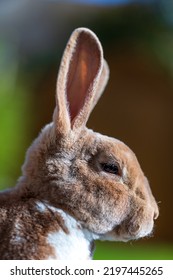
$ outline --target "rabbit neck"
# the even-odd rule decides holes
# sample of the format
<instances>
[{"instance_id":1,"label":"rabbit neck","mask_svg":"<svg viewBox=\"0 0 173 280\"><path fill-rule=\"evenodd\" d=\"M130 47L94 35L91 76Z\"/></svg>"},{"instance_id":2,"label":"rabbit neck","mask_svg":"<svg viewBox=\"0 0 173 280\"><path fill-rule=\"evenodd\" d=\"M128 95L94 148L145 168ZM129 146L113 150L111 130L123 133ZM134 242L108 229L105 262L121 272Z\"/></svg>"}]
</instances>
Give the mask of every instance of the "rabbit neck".
<instances>
[{"instance_id":1,"label":"rabbit neck","mask_svg":"<svg viewBox=\"0 0 173 280\"><path fill-rule=\"evenodd\" d=\"M67 228L66 232L62 229L58 230L57 232L53 232L49 233L47 239L47 243L54 249L55 255L53 258L61 260L79 260L92 259L92 257L94 249L94 240L97 239L97 236L91 232L81 226L80 222L77 221L71 216L64 211L60 209L51 206L38 201L37 206L39 211L44 211L44 209L48 207L50 210L59 214L63 220L66 228Z\"/></svg>"}]
</instances>

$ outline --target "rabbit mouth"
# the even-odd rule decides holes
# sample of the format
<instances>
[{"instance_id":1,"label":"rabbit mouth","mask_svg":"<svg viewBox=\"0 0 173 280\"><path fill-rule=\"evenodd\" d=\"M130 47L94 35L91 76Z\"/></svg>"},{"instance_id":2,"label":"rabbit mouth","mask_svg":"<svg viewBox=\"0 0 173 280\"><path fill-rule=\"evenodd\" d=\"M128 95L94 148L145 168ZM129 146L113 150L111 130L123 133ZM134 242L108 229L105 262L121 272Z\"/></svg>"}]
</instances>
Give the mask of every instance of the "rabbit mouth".
<instances>
[{"instance_id":1,"label":"rabbit mouth","mask_svg":"<svg viewBox=\"0 0 173 280\"><path fill-rule=\"evenodd\" d=\"M150 236L153 232L153 230L154 224L153 219L144 220L140 219L135 219L131 218L127 223L127 221L120 225L116 228L114 230L116 235L120 238L127 240L133 240Z\"/></svg>"},{"instance_id":2,"label":"rabbit mouth","mask_svg":"<svg viewBox=\"0 0 173 280\"><path fill-rule=\"evenodd\" d=\"M137 240L137 239L151 236L153 233L153 229L154 225L153 221L151 221L147 223L135 223L134 225L133 221L129 222L125 221L123 223L114 227L111 231L107 233L102 236L101 237L102 240L115 241L121 241L126 242L132 240Z\"/></svg>"}]
</instances>

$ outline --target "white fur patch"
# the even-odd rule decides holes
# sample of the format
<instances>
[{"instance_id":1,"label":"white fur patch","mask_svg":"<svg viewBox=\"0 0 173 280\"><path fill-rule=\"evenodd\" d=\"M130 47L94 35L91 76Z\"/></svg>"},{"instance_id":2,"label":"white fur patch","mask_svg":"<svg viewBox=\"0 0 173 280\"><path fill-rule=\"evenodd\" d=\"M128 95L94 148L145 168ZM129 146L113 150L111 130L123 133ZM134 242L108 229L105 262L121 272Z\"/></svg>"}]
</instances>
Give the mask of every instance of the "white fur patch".
<instances>
[{"instance_id":1,"label":"white fur patch","mask_svg":"<svg viewBox=\"0 0 173 280\"><path fill-rule=\"evenodd\" d=\"M21 227L18 221L16 221L15 224L13 231L14 229L14 233L12 237L11 241L13 244L20 243L24 240L20 235L21 235Z\"/></svg>"},{"instance_id":2,"label":"white fur patch","mask_svg":"<svg viewBox=\"0 0 173 280\"><path fill-rule=\"evenodd\" d=\"M80 224L72 217L60 209L58 209L48 205L45 205L51 210L60 214L63 219L65 223L65 225L68 229L69 233L65 233L62 229L56 232L48 234L47 241L54 249L55 253L55 259L66 260L79 260L90 259L90 242L98 237L86 230L81 228Z\"/></svg>"},{"instance_id":3,"label":"white fur patch","mask_svg":"<svg viewBox=\"0 0 173 280\"><path fill-rule=\"evenodd\" d=\"M53 246L55 250L56 258L60 259L69 260L76 260L89 259L90 252L89 249L89 241L85 238L84 234L78 227L78 223L71 217L60 210L56 210L63 218L65 220L65 224L69 230L69 234L66 234L63 230L57 231L59 232L49 234L48 239L48 243L52 246Z\"/></svg>"},{"instance_id":4,"label":"white fur patch","mask_svg":"<svg viewBox=\"0 0 173 280\"><path fill-rule=\"evenodd\" d=\"M45 204L39 201L37 202L36 203L36 209L40 212L42 213L45 212L46 208L47 208Z\"/></svg>"}]
</instances>

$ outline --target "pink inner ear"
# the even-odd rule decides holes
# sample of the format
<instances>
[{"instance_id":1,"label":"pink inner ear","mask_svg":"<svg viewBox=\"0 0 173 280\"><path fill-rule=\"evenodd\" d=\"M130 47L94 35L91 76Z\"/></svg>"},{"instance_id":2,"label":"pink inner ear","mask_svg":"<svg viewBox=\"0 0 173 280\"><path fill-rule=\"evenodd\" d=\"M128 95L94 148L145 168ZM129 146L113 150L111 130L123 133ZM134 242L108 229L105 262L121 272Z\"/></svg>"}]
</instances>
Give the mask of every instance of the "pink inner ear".
<instances>
[{"instance_id":1,"label":"pink inner ear","mask_svg":"<svg viewBox=\"0 0 173 280\"><path fill-rule=\"evenodd\" d=\"M68 73L67 82L67 101L68 101L71 123L73 123L74 119L78 116L87 101L88 94L92 94L92 85L95 78L98 72L100 65L100 52L96 40L91 37L91 35L83 32L79 36L76 45L70 64Z\"/></svg>"}]
</instances>

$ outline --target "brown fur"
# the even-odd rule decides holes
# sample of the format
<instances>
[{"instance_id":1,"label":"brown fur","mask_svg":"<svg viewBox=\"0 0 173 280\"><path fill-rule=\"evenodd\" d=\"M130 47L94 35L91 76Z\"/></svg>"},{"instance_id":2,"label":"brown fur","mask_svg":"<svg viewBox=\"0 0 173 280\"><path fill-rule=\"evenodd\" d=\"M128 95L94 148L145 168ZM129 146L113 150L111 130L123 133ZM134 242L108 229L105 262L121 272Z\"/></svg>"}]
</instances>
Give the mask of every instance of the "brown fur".
<instances>
[{"instance_id":1,"label":"brown fur","mask_svg":"<svg viewBox=\"0 0 173 280\"><path fill-rule=\"evenodd\" d=\"M121 141L94 132L85 127L89 115L101 95L108 79L108 66L104 60L101 46L95 35L87 29L77 29L73 34L68 44L63 57L57 82L56 107L53 118L53 123L45 127L41 133L28 150L25 162L22 169L23 173L15 188L0 196L0 233L1 237L0 258L5 259L45 259L56 256L54 249L47 241L48 234L61 231L70 236L70 232L60 214L51 210L50 206L42 214L36 207L37 201L64 211L75 219L80 225L80 230L87 230L101 239L120 240L124 241L141 237L150 234L153 228L153 221L158 215L158 208L147 181L133 152ZM112 174L101 169L101 163L116 163L119 167L119 174ZM22 239L16 244L14 240L15 236ZM20 224L20 231L16 232L15 225Z\"/></svg>"},{"instance_id":2,"label":"brown fur","mask_svg":"<svg viewBox=\"0 0 173 280\"><path fill-rule=\"evenodd\" d=\"M44 213L40 213L36 208L34 199L21 199L18 201L13 201L13 204L5 203L2 208L1 206L0 213L1 218L0 223L0 253L1 259L45 259L50 257L54 257L54 251L52 247L46 242L46 238L49 232L56 231L61 228L64 232L68 234L68 230L65 225L60 215L54 213L48 208Z\"/></svg>"}]
</instances>

